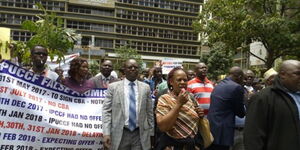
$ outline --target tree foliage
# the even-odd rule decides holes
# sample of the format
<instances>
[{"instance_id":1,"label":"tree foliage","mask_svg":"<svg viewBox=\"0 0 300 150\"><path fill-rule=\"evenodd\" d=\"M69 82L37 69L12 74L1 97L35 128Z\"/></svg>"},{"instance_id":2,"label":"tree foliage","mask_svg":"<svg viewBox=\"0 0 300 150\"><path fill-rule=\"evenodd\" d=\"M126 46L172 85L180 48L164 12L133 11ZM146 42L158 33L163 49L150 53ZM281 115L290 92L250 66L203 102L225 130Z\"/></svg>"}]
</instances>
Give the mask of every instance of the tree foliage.
<instances>
[{"instance_id":1,"label":"tree foliage","mask_svg":"<svg viewBox=\"0 0 300 150\"><path fill-rule=\"evenodd\" d=\"M26 44L29 49L36 45L40 45L44 46L48 49L50 58L53 59L56 54L58 56L58 60L59 62L64 58L63 56L68 50L73 48L74 44L79 36L71 29L65 28L63 26L63 20L57 16L53 13L49 13L44 9L42 5L38 3L39 4L35 4L39 7L39 9L43 11L43 14L41 14L37 15L38 19L39 20L35 21L27 20L22 23L22 28L31 32L35 34L31 37L31 38Z\"/></svg>"},{"instance_id":2,"label":"tree foliage","mask_svg":"<svg viewBox=\"0 0 300 150\"><path fill-rule=\"evenodd\" d=\"M205 62L208 67L208 74L209 78L214 80L217 81L219 75L221 75L226 74L229 69L232 65L233 62L232 57L232 53L231 51L227 51L223 48L225 48L225 44L220 42L216 42L218 43L214 43L209 54L209 55L204 56L202 61Z\"/></svg>"},{"instance_id":3,"label":"tree foliage","mask_svg":"<svg viewBox=\"0 0 300 150\"><path fill-rule=\"evenodd\" d=\"M97 75L98 74L100 70L99 67L99 63L97 61L93 60L89 62L89 68L90 72L92 75L93 76Z\"/></svg>"},{"instance_id":4,"label":"tree foliage","mask_svg":"<svg viewBox=\"0 0 300 150\"><path fill-rule=\"evenodd\" d=\"M138 63L141 68L143 62L141 58L141 56L142 55L138 54L137 50L129 47L130 46L124 45L126 46L122 46L115 49L115 52L119 58L120 58L121 62L118 62L115 66L115 68L119 68L122 67L122 63L129 59L135 59Z\"/></svg>"},{"instance_id":5,"label":"tree foliage","mask_svg":"<svg viewBox=\"0 0 300 150\"><path fill-rule=\"evenodd\" d=\"M16 56L18 59L18 63L22 65L23 64L30 64L30 50L28 46L27 46L25 42L19 41L13 41L10 43L11 45L12 58L13 57L15 58Z\"/></svg>"},{"instance_id":6,"label":"tree foliage","mask_svg":"<svg viewBox=\"0 0 300 150\"><path fill-rule=\"evenodd\" d=\"M239 46L249 50L249 46L252 41L260 41L265 47L267 51L267 55L266 58L260 58L249 51L250 54L265 62L267 68L271 68L275 59L282 56L293 55L300 56L300 4L299 0L221 0L209 0L203 7L203 11L199 15L199 20L193 24L195 31L201 33L202 39L201 43L211 45L217 42L223 42L229 49L235 51Z\"/></svg>"}]
</instances>

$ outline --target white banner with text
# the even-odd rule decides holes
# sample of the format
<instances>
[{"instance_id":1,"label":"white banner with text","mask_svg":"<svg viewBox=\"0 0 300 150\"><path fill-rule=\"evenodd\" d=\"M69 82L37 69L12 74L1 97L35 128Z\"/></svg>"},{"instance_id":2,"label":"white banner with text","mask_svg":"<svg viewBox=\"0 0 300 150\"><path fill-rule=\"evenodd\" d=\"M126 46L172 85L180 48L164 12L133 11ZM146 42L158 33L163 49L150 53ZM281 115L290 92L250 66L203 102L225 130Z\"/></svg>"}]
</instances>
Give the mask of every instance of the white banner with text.
<instances>
[{"instance_id":1,"label":"white banner with text","mask_svg":"<svg viewBox=\"0 0 300 150\"><path fill-rule=\"evenodd\" d=\"M33 73L15 65L7 60L0 63L0 149L3 150L102 150L102 105L106 89L99 89L91 90L81 94L68 88L57 82Z\"/></svg>"}]
</instances>

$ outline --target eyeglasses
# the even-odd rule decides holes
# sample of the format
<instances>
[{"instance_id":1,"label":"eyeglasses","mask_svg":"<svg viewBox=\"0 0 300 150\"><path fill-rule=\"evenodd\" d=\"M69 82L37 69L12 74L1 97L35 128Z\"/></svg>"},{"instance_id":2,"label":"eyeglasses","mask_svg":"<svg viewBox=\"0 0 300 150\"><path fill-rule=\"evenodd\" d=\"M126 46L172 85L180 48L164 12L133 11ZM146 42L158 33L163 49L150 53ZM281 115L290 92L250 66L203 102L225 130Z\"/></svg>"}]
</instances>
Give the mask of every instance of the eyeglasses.
<instances>
[{"instance_id":1,"label":"eyeglasses","mask_svg":"<svg viewBox=\"0 0 300 150\"><path fill-rule=\"evenodd\" d=\"M134 68L132 69L138 69L140 67L134 66L130 66L125 68L130 69Z\"/></svg>"},{"instance_id":2,"label":"eyeglasses","mask_svg":"<svg viewBox=\"0 0 300 150\"><path fill-rule=\"evenodd\" d=\"M43 52L36 52L33 54L37 55L48 56L48 54Z\"/></svg>"}]
</instances>

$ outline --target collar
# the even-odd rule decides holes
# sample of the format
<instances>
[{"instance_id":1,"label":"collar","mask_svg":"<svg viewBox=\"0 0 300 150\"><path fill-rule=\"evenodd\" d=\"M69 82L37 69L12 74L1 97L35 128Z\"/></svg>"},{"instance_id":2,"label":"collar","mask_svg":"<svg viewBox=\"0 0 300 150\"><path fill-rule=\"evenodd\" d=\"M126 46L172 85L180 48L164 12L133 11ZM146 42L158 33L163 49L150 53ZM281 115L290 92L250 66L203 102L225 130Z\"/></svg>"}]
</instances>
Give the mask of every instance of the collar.
<instances>
[{"instance_id":1,"label":"collar","mask_svg":"<svg viewBox=\"0 0 300 150\"><path fill-rule=\"evenodd\" d=\"M207 77L205 77L204 81L200 80L200 78L199 77L195 77L196 81L202 83L210 83L210 79L209 81Z\"/></svg>"},{"instance_id":2,"label":"collar","mask_svg":"<svg viewBox=\"0 0 300 150\"><path fill-rule=\"evenodd\" d=\"M38 75L45 76L46 76L48 72L48 69L46 68ZM38 73L34 72L34 71L31 67L29 71L33 72L37 74Z\"/></svg>"},{"instance_id":3,"label":"collar","mask_svg":"<svg viewBox=\"0 0 300 150\"><path fill-rule=\"evenodd\" d=\"M100 74L101 79L104 80L109 80L113 77L111 75L107 77L103 76L105 75Z\"/></svg>"},{"instance_id":4,"label":"collar","mask_svg":"<svg viewBox=\"0 0 300 150\"><path fill-rule=\"evenodd\" d=\"M126 78L124 78L124 84L126 85L130 85L128 84L132 81L130 81ZM133 81L135 84L136 86L137 84L137 80Z\"/></svg>"}]
</instances>

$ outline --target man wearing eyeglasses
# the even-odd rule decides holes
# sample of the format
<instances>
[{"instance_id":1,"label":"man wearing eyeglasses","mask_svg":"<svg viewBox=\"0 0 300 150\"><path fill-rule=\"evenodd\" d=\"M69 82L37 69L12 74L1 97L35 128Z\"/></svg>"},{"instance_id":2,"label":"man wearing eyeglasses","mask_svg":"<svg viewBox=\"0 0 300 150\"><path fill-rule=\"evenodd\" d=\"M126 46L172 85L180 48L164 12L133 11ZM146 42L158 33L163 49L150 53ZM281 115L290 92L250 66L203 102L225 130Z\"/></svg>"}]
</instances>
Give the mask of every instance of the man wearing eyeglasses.
<instances>
[{"instance_id":1,"label":"man wearing eyeglasses","mask_svg":"<svg viewBox=\"0 0 300 150\"><path fill-rule=\"evenodd\" d=\"M39 45L35 45L31 50L31 56L32 68L29 70L31 71L42 76L49 78L53 80L57 81L59 76L58 74L52 71L45 67L45 64L47 60L48 54L48 50L44 47Z\"/></svg>"},{"instance_id":2,"label":"man wearing eyeglasses","mask_svg":"<svg viewBox=\"0 0 300 150\"><path fill-rule=\"evenodd\" d=\"M138 76L139 68L137 61L133 59L128 59L123 66L125 75L125 79L109 84L103 104L102 110L103 135L103 141L105 149L116 150L149 150L151 147L151 143L150 136L154 135L153 128L154 124L153 117L153 113L150 87L147 84L137 80Z\"/></svg>"}]
</instances>

